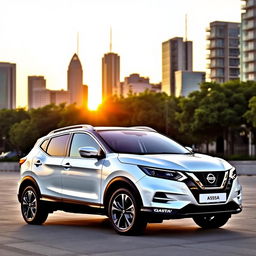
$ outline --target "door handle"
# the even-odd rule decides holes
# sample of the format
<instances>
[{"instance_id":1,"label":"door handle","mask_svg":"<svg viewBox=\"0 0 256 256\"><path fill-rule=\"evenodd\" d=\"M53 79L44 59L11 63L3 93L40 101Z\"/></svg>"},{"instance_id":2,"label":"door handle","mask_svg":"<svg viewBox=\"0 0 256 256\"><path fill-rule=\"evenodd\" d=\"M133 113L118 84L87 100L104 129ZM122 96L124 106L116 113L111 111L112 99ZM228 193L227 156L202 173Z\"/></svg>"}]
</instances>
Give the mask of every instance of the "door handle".
<instances>
[{"instance_id":1,"label":"door handle","mask_svg":"<svg viewBox=\"0 0 256 256\"><path fill-rule=\"evenodd\" d=\"M67 163L62 166L66 169L69 169L71 167L70 163Z\"/></svg>"},{"instance_id":2,"label":"door handle","mask_svg":"<svg viewBox=\"0 0 256 256\"><path fill-rule=\"evenodd\" d=\"M37 167L38 167L42 165L42 162L39 160L38 160L33 164Z\"/></svg>"}]
</instances>

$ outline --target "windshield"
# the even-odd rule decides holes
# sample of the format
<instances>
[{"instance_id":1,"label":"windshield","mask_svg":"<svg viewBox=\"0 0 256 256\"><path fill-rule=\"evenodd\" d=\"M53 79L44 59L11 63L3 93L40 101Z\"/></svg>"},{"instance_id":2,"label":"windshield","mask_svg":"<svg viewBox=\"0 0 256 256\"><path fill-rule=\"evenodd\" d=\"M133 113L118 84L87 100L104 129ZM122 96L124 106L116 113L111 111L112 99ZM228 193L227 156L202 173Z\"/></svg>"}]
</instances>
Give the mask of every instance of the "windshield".
<instances>
[{"instance_id":1,"label":"windshield","mask_svg":"<svg viewBox=\"0 0 256 256\"><path fill-rule=\"evenodd\" d=\"M154 132L135 131L125 130L119 130L113 131L100 131L98 132L103 139L114 152L120 153L143 154L187 154L192 153L179 144L168 138L158 133Z\"/></svg>"}]
</instances>

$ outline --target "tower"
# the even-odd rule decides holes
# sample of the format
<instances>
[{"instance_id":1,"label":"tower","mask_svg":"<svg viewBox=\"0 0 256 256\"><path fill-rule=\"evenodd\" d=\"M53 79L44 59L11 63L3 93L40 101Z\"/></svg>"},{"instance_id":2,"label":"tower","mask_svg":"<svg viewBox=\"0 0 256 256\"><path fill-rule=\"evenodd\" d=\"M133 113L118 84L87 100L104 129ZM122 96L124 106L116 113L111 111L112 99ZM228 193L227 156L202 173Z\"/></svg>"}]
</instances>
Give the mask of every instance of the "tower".
<instances>
[{"instance_id":1,"label":"tower","mask_svg":"<svg viewBox=\"0 0 256 256\"><path fill-rule=\"evenodd\" d=\"M102 59L102 96L103 100L109 97L114 95L119 96L121 95L120 82L120 56L117 54L112 52L112 28L110 28L110 49L109 53L104 54L104 56Z\"/></svg>"},{"instance_id":2,"label":"tower","mask_svg":"<svg viewBox=\"0 0 256 256\"><path fill-rule=\"evenodd\" d=\"M81 63L77 54L75 53L72 58L69 65L67 73L68 89L70 93L70 104L75 103L79 106L84 106L88 103L84 101L84 95L83 76L83 71Z\"/></svg>"},{"instance_id":3,"label":"tower","mask_svg":"<svg viewBox=\"0 0 256 256\"><path fill-rule=\"evenodd\" d=\"M182 37L176 37L162 43L162 91L169 95L175 95L175 71L192 71L193 67L193 51L192 47L193 47L192 41L185 40L184 42Z\"/></svg>"}]
</instances>

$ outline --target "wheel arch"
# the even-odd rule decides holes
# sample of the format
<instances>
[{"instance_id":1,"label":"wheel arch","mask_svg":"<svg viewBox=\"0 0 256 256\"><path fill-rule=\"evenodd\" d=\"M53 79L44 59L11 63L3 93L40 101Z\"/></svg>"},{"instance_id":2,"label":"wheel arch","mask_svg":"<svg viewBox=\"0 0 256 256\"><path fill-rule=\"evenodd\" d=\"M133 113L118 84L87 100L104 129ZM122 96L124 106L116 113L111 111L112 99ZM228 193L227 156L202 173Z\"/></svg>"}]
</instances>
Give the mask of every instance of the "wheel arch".
<instances>
[{"instance_id":1,"label":"wheel arch","mask_svg":"<svg viewBox=\"0 0 256 256\"><path fill-rule=\"evenodd\" d=\"M29 176L27 176L23 178L20 184L18 192L18 199L20 203L21 199L21 195L24 188L28 186L32 186L36 189L39 194L39 197L41 197L41 195L39 187L36 181L33 177Z\"/></svg>"},{"instance_id":2,"label":"wheel arch","mask_svg":"<svg viewBox=\"0 0 256 256\"><path fill-rule=\"evenodd\" d=\"M140 205L143 206L143 202L140 194L139 191L134 183L129 179L125 177L115 177L109 182L105 189L103 199L103 204L106 211L107 207L107 204L113 192L120 188L124 188L128 189L132 192L133 192L135 197L139 200Z\"/></svg>"}]
</instances>

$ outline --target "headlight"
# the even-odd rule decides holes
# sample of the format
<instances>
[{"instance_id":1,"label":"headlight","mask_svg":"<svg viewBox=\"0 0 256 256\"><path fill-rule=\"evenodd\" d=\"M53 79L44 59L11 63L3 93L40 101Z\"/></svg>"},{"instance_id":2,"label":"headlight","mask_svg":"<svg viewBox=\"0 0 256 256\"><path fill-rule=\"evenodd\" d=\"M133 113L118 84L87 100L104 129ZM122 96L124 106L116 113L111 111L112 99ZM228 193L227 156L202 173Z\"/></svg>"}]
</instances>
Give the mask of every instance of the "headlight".
<instances>
[{"instance_id":1,"label":"headlight","mask_svg":"<svg viewBox=\"0 0 256 256\"><path fill-rule=\"evenodd\" d=\"M153 177L161 178L178 181L182 181L186 179L188 178L182 173L178 171L165 169L161 169L153 168L149 167L139 166L142 171L146 174Z\"/></svg>"},{"instance_id":2,"label":"headlight","mask_svg":"<svg viewBox=\"0 0 256 256\"><path fill-rule=\"evenodd\" d=\"M234 168L230 169L229 173L229 177L232 179L235 179L237 177L237 173L235 168L233 167Z\"/></svg>"}]
</instances>

